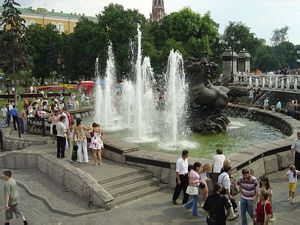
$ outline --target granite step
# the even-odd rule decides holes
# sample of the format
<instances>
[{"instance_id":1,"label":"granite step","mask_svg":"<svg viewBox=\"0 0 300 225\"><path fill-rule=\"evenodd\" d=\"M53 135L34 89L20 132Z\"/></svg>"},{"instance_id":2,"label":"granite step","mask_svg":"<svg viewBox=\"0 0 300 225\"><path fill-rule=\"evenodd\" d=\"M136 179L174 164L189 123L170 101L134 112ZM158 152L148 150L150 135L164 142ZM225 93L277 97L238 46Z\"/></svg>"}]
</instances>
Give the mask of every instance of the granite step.
<instances>
[{"instance_id":1,"label":"granite step","mask_svg":"<svg viewBox=\"0 0 300 225\"><path fill-rule=\"evenodd\" d=\"M159 184L159 180L157 178L153 177L146 180L139 181L131 184L124 184L121 186L117 188L111 190L109 189L105 189L115 198L116 198L120 196L135 192L138 190L141 190L146 188L150 186L154 186Z\"/></svg>"},{"instance_id":2,"label":"granite step","mask_svg":"<svg viewBox=\"0 0 300 225\"><path fill-rule=\"evenodd\" d=\"M159 184L161 185L149 186L148 186L142 189L138 189L134 192L131 192L118 197L114 199L114 206L119 206L121 205L135 200L155 193L160 191L166 187L165 185Z\"/></svg>"},{"instance_id":3,"label":"granite step","mask_svg":"<svg viewBox=\"0 0 300 225\"><path fill-rule=\"evenodd\" d=\"M153 177L153 176L151 173L147 172L143 172L139 173L135 173L127 174L121 178L113 181L102 184L102 182L99 183L107 190L112 190L118 188L125 185L123 184L126 184L127 185L135 183L139 181L146 180Z\"/></svg>"},{"instance_id":4,"label":"granite step","mask_svg":"<svg viewBox=\"0 0 300 225\"><path fill-rule=\"evenodd\" d=\"M145 173L145 170L142 168L138 168L134 170L134 171L119 175L112 177L99 181L97 182L100 184L104 186L105 184L120 180L120 179L124 179L125 177L129 177L137 174L141 174Z\"/></svg>"}]
</instances>

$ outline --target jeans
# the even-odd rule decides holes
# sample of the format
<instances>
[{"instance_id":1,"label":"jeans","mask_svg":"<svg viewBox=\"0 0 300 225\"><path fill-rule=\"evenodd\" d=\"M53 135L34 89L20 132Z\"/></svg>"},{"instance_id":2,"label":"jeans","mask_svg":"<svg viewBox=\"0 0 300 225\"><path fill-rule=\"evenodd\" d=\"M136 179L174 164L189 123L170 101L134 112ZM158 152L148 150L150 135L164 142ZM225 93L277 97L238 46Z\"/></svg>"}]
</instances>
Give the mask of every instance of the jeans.
<instances>
[{"instance_id":1,"label":"jeans","mask_svg":"<svg viewBox=\"0 0 300 225\"><path fill-rule=\"evenodd\" d=\"M24 119L23 118L19 118L20 130L23 135L24 133Z\"/></svg>"},{"instance_id":2,"label":"jeans","mask_svg":"<svg viewBox=\"0 0 300 225\"><path fill-rule=\"evenodd\" d=\"M7 117L6 116L2 118L2 126L3 128L6 127L7 123Z\"/></svg>"},{"instance_id":3,"label":"jeans","mask_svg":"<svg viewBox=\"0 0 300 225\"><path fill-rule=\"evenodd\" d=\"M252 220L254 216L253 211L253 200L248 200L241 197L240 200L241 215L242 221L242 225L246 225L248 224L247 221L246 213L247 211Z\"/></svg>"},{"instance_id":4,"label":"jeans","mask_svg":"<svg viewBox=\"0 0 300 225\"><path fill-rule=\"evenodd\" d=\"M198 210L198 199L199 195L193 195L193 199L184 205L185 208L188 209L192 208L192 215L195 216L199 216L200 214Z\"/></svg>"}]
</instances>

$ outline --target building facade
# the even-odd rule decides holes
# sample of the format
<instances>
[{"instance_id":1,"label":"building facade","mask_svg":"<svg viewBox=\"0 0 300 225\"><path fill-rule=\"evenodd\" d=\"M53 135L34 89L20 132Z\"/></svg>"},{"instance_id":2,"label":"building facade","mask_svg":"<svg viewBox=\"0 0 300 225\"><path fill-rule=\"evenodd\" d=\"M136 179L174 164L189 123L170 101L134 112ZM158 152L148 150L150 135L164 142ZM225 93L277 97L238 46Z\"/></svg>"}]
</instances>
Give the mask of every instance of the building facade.
<instances>
[{"instance_id":1,"label":"building facade","mask_svg":"<svg viewBox=\"0 0 300 225\"><path fill-rule=\"evenodd\" d=\"M42 26L46 26L47 24L51 24L55 25L58 31L62 33L70 33L74 32L74 29L77 23L80 19L83 16L93 21L95 21L98 19L95 17L90 17L86 16L83 14L70 13L68 14L61 11L62 12L55 12L54 10L48 11L47 9L43 8L39 8L35 10L30 7L28 8L20 8L18 9L22 12L21 17L25 19L25 25L28 26L33 24L37 24ZM2 6L0 7L0 14L3 10Z\"/></svg>"},{"instance_id":2,"label":"building facade","mask_svg":"<svg viewBox=\"0 0 300 225\"><path fill-rule=\"evenodd\" d=\"M153 22L158 22L166 15L165 13L164 0L153 0L152 7L152 13L150 15L150 20Z\"/></svg>"}]
</instances>

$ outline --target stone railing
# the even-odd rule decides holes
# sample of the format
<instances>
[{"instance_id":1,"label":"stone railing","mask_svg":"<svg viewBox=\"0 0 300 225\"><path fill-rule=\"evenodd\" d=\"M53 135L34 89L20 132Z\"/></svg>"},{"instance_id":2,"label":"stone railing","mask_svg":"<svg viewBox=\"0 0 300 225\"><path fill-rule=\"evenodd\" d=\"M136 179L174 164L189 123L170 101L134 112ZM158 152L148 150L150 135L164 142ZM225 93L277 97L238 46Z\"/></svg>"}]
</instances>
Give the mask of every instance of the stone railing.
<instances>
[{"instance_id":1,"label":"stone railing","mask_svg":"<svg viewBox=\"0 0 300 225\"><path fill-rule=\"evenodd\" d=\"M6 152L0 155L0 169L11 169L18 170L33 169L37 169L44 174L48 176L56 182L61 185L72 191L87 201L89 204L92 203L96 206L107 209L110 209L113 205L113 197L89 174L83 171L82 170L62 161L57 160L54 156L46 154L40 154L26 150L21 152Z\"/></svg>"},{"instance_id":2,"label":"stone railing","mask_svg":"<svg viewBox=\"0 0 300 225\"><path fill-rule=\"evenodd\" d=\"M234 77L234 83L246 86L272 90L274 89L278 89L288 91L300 92L298 85L300 81L300 75L295 75L265 74L258 75L240 74L235 74Z\"/></svg>"}]
</instances>

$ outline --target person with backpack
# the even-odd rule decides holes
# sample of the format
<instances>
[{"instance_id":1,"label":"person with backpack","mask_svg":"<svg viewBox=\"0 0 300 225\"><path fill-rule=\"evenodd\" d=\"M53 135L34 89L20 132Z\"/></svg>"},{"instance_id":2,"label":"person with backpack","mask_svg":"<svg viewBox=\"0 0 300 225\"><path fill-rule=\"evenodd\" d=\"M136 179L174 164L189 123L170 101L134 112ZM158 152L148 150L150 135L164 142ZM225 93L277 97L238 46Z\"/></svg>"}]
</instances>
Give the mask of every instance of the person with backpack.
<instances>
[{"instance_id":1,"label":"person with backpack","mask_svg":"<svg viewBox=\"0 0 300 225\"><path fill-rule=\"evenodd\" d=\"M207 224L210 225L226 225L226 220L227 216L225 210L225 208L228 213L232 207L228 200L225 196L221 195L222 186L218 183L217 182L214 186L212 194L208 196L204 204L203 209L208 212L209 216L207 218Z\"/></svg>"},{"instance_id":2,"label":"person with backpack","mask_svg":"<svg viewBox=\"0 0 300 225\"><path fill-rule=\"evenodd\" d=\"M236 202L234 198L231 194L231 182L229 172L231 168L229 160L225 160L223 166L221 173L218 178L218 182L222 187L222 189L221 194L225 196L227 196L226 197L231 205L232 205L232 208L230 208L230 212L229 219L227 220L231 221L235 220L237 217L234 212L238 212L238 208Z\"/></svg>"}]
</instances>

